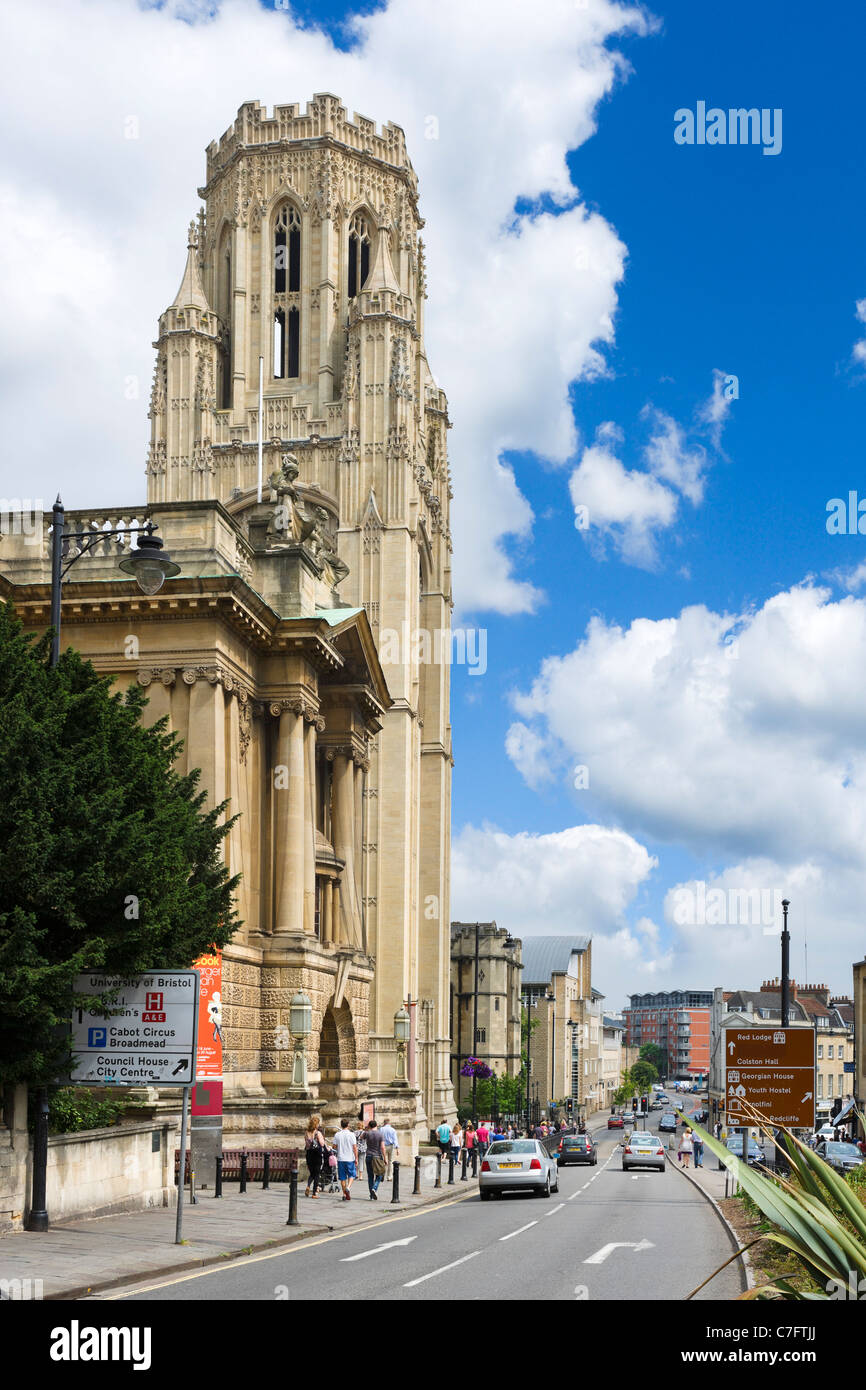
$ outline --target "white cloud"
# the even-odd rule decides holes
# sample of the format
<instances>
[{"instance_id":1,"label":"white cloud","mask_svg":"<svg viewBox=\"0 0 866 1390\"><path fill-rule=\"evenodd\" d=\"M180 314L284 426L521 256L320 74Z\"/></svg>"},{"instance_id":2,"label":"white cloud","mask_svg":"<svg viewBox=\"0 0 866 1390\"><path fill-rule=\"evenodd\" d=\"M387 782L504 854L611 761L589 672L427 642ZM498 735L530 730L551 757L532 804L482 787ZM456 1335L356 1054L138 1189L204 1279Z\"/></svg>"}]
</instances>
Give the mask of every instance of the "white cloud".
<instances>
[{"instance_id":1,"label":"white cloud","mask_svg":"<svg viewBox=\"0 0 866 1390\"><path fill-rule=\"evenodd\" d=\"M702 501L704 486L703 472L706 466L706 450L699 444L688 447L684 430L672 417L661 411L650 408L646 413L653 420L654 432L644 450L645 459L652 474L670 484L695 505Z\"/></svg>"},{"instance_id":2,"label":"white cloud","mask_svg":"<svg viewBox=\"0 0 866 1390\"><path fill-rule=\"evenodd\" d=\"M184 263L185 231L204 172L204 146L227 128L242 100L305 102L316 91L336 91L350 109L403 125L420 180L429 266L428 340L431 364L450 398L456 588L461 607L527 611L539 601L537 590L514 573L502 539L530 535L533 513L501 451L520 448L562 463L576 446L567 385L604 372L603 348L610 343L626 250L604 218L581 205L565 156L594 133L599 105L628 68L606 45L617 33L646 33L651 25L639 9L602 0L546 0L543 22L529 24L520 0L397 1L355 21L360 47L338 52L324 34L249 0L138 5L132 0L49 0L11 8L5 16L6 73L0 108L13 135L0 154L0 191L7 214L1 290L14 371L7 379L7 459L27 458L28 488L52 496L60 482L69 507L135 501L143 497L148 395L157 318L175 294ZM514 217L517 198L537 208L546 197L563 211ZM0 493L21 495L11 464ZM438 119L438 139L425 139L429 115ZM130 378L139 383L139 398L129 399Z\"/></svg>"},{"instance_id":3,"label":"white cloud","mask_svg":"<svg viewBox=\"0 0 866 1390\"><path fill-rule=\"evenodd\" d=\"M866 337L856 342L852 351L852 356L855 362L862 364L866 363ZM860 323L866 323L866 299L862 299L856 302L855 315Z\"/></svg>"},{"instance_id":4,"label":"white cloud","mask_svg":"<svg viewBox=\"0 0 866 1390\"><path fill-rule=\"evenodd\" d=\"M605 443L598 441L584 450L577 468L572 472L568 489L577 515L579 508L587 508L589 528L581 528L590 541L609 541L624 560L644 568L653 569L658 561L656 532L671 526L675 520L678 504L677 495L649 474L626 468Z\"/></svg>"}]
</instances>

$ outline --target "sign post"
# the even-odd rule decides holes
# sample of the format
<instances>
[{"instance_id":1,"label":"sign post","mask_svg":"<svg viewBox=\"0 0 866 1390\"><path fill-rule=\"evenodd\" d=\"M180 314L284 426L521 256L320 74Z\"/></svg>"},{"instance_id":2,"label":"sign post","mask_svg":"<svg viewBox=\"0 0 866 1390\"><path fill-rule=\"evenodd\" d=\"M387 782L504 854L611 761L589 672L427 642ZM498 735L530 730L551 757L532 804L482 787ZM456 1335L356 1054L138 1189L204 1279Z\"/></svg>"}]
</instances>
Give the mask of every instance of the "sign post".
<instances>
[{"instance_id":1,"label":"sign post","mask_svg":"<svg viewBox=\"0 0 866 1390\"><path fill-rule=\"evenodd\" d=\"M745 1106L752 1106L771 1124L789 1127L815 1129L815 1032L808 1027L764 1028L724 1028L726 1124L728 1128L749 1124Z\"/></svg>"},{"instance_id":2,"label":"sign post","mask_svg":"<svg viewBox=\"0 0 866 1390\"><path fill-rule=\"evenodd\" d=\"M223 1105L222 1027L222 951L212 947L192 963L199 976L198 1039L196 1069L196 1082L191 1091L189 1143L192 1169L196 1175L195 1185L201 1187L213 1182L216 1158L222 1154Z\"/></svg>"}]
</instances>

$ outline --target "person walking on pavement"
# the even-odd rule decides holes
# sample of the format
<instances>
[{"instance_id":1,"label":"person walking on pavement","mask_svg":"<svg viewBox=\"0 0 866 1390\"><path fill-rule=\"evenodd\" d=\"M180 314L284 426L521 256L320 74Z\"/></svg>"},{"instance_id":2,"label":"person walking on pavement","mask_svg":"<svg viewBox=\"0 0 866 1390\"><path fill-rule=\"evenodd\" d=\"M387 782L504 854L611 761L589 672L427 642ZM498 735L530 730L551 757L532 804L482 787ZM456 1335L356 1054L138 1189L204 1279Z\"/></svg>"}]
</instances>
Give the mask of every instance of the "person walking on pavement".
<instances>
[{"instance_id":1,"label":"person walking on pavement","mask_svg":"<svg viewBox=\"0 0 866 1390\"><path fill-rule=\"evenodd\" d=\"M358 1175L358 1150L356 1136L350 1128L348 1119L341 1119L341 1128L335 1136L334 1145L337 1157L337 1170L344 1200L351 1200L350 1192L352 1183Z\"/></svg>"},{"instance_id":2,"label":"person walking on pavement","mask_svg":"<svg viewBox=\"0 0 866 1390\"><path fill-rule=\"evenodd\" d=\"M693 1151L693 1139L691 1129L687 1127L680 1142L681 1159L684 1169L688 1169Z\"/></svg>"},{"instance_id":3,"label":"person walking on pavement","mask_svg":"<svg viewBox=\"0 0 866 1390\"><path fill-rule=\"evenodd\" d=\"M382 1127L382 1131L385 1148L385 1155L387 1167L386 1178L390 1179L392 1172L392 1165L395 1155L399 1163L399 1151L397 1135L389 1119L386 1119Z\"/></svg>"},{"instance_id":4,"label":"person walking on pavement","mask_svg":"<svg viewBox=\"0 0 866 1390\"><path fill-rule=\"evenodd\" d=\"M464 1147L466 1148L471 1164L472 1155L473 1151L477 1144L477 1139L475 1130L471 1121L468 1121L464 1132Z\"/></svg>"},{"instance_id":5,"label":"person walking on pavement","mask_svg":"<svg viewBox=\"0 0 866 1390\"><path fill-rule=\"evenodd\" d=\"M309 1177L305 1193L306 1198L318 1199L318 1188L321 1184L321 1178L325 1147L325 1140L320 1128L322 1118L318 1115L311 1115L304 1138L305 1146L305 1154Z\"/></svg>"},{"instance_id":6,"label":"person walking on pavement","mask_svg":"<svg viewBox=\"0 0 866 1390\"><path fill-rule=\"evenodd\" d=\"M450 1148L451 1134L451 1128L449 1124L443 1120L436 1130L437 1139L439 1144L440 1153L443 1158L447 1157Z\"/></svg>"},{"instance_id":7,"label":"person walking on pavement","mask_svg":"<svg viewBox=\"0 0 866 1390\"><path fill-rule=\"evenodd\" d=\"M382 1132L376 1125L376 1121L372 1120L368 1124L366 1135L366 1168L370 1200L377 1201L377 1190L387 1170L387 1166L384 1151L384 1141Z\"/></svg>"},{"instance_id":8,"label":"person walking on pavement","mask_svg":"<svg viewBox=\"0 0 866 1390\"><path fill-rule=\"evenodd\" d=\"M692 1136L694 1159L694 1165L696 1169L703 1166L702 1157L703 1159L703 1140L697 1132L693 1132Z\"/></svg>"},{"instance_id":9,"label":"person walking on pavement","mask_svg":"<svg viewBox=\"0 0 866 1390\"><path fill-rule=\"evenodd\" d=\"M489 1131L487 1127L486 1122L482 1120L477 1127L477 1137L480 1149L482 1153L486 1150L489 1142Z\"/></svg>"},{"instance_id":10,"label":"person walking on pavement","mask_svg":"<svg viewBox=\"0 0 866 1390\"><path fill-rule=\"evenodd\" d=\"M461 1149L463 1145L463 1132L458 1118L455 1122L451 1132L450 1143L450 1150L455 1166L458 1162Z\"/></svg>"}]
</instances>

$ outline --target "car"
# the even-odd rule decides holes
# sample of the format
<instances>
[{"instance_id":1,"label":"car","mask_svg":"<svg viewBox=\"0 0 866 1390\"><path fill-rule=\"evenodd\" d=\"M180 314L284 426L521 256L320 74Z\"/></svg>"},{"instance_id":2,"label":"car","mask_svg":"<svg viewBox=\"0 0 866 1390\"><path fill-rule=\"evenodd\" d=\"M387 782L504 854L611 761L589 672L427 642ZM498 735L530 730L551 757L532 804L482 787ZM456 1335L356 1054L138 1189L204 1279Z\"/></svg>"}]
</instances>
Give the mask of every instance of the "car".
<instances>
[{"instance_id":1,"label":"car","mask_svg":"<svg viewBox=\"0 0 866 1390\"><path fill-rule=\"evenodd\" d=\"M607 1123L607 1129L620 1128L624 1128L624 1123L623 1116L619 1114L609 1116Z\"/></svg>"},{"instance_id":2,"label":"car","mask_svg":"<svg viewBox=\"0 0 866 1390\"><path fill-rule=\"evenodd\" d=\"M630 1110L623 1112L622 1118L625 1125L634 1124L635 1122L635 1112Z\"/></svg>"},{"instance_id":3,"label":"car","mask_svg":"<svg viewBox=\"0 0 866 1390\"><path fill-rule=\"evenodd\" d=\"M558 1167L567 1166L573 1163L587 1163L593 1166L597 1164L597 1149L594 1141L589 1134L571 1134L562 1136L557 1153Z\"/></svg>"},{"instance_id":4,"label":"car","mask_svg":"<svg viewBox=\"0 0 866 1390\"><path fill-rule=\"evenodd\" d=\"M833 1168L838 1172L844 1174L861 1167L864 1161L863 1156L853 1143L829 1141L819 1143L815 1151L822 1158Z\"/></svg>"},{"instance_id":5,"label":"car","mask_svg":"<svg viewBox=\"0 0 866 1390\"><path fill-rule=\"evenodd\" d=\"M555 1155L550 1155L541 1143L534 1139L516 1139L492 1142L486 1151L479 1175L480 1200L486 1201L507 1191L529 1191L540 1197L549 1198L552 1192L559 1192L557 1161Z\"/></svg>"},{"instance_id":6,"label":"car","mask_svg":"<svg viewBox=\"0 0 866 1390\"><path fill-rule=\"evenodd\" d=\"M692 1114L690 1118L696 1123L703 1124L707 1118L707 1112L703 1109L699 1109Z\"/></svg>"},{"instance_id":7,"label":"car","mask_svg":"<svg viewBox=\"0 0 866 1390\"><path fill-rule=\"evenodd\" d=\"M765 1153L755 1139L750 1136L748 1150L748 1165L752 1166L765 1163ZM743 1146L743 1141L741 1133L731 1133L725 1142L729 1152L742 1160ZM725 1165L720 1159L718 1165L719 1170L724 1169Z\"/></svg>"},{"instance_id":8,"label":"car","mask_svg":"<svg viewBox=\"0 0 866 1390\"><path fill-rule=\"evenodd\" d=\"M668 1132L675 1133L678 1125L678 1119L675 1113L671 1111L667 1111L661 1115L659 1122L659 1132Z\"/></svg>"},{"instance_id":9,"label":"car","mask_svg":"<svg viewBox=\"0 0 866 1390\"><path fill-rule=\"evenodd\" d=\"M665 1167L665 1155L663 1146L657 1136L645 1131L635 1131L624 1141L622 1160L622 1170L627 1171L633 1167L643 1166L655 1168L663 1171Z\"/></svg>"},{"instance_id":10,"label":"car","mask_svg":"<svg viewBox=\"0 0 866 1390\"><path fill-rule=\"evenodd\" d=\"M668 1102L657 1095L652 1098L650 1105L650 1110L654 1111L663 1110Z\"/></svg>"},{"instance_id":11,"label":"car","mask_svg":"<svg viewBox=\"0 0 866 1390\"><path fill-rule=\"evenodd\" d=\"M823 1141L833 1141L835 1137L835 1130L833 1126L826 1121L815 1133L815 1143Z\"/></svg>"}]
</instances>

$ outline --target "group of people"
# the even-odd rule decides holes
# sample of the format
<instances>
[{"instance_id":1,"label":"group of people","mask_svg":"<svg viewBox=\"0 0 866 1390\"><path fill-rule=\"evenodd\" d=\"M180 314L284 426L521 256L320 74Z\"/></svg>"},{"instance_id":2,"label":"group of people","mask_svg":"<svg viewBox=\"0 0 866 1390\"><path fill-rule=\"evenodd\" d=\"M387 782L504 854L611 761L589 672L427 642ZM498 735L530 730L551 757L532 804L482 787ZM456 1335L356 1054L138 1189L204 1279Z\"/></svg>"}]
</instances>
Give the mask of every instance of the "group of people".
<instances>
[{"instance_id":1,"label":"group of people","mask_svg":"<svg viewBox=\"0 0 866 1390\"><path fill-rule=\"evenodd\" d=\"M693 1131L690 1127L686 1127L678 1140L678 1160L686 1170L690 1167L690 1162L693 1156L695 1169L703 1166L703 1153L704 1145L702 1137L697 1131Z\"/></svg>"},{"instance_id":2,"label":"group of people","mask_svg":"<svg viewBox=\"0 0 866 1390\"><path fill-rule=\"evenodd\" d=\"M356 1128L344 1117L330 1145L321 1128L321 1115L311 1115L304 1135L306 1163L309 1177L305 1193L306 1198L317 1199L331 1170L335 1169L343 1201L350 1201L352 1185L359 1175L366 1174L370 1201L376 1201L380 1184L391 1174L393 1161L400 1158L396 1131L387 1118L380 1127L374 1119Z\"/></svg>"},{"instance_id":3,"label":"group of people","mask_svg":"<svg viewBox=\"0 0 866 1390\"><path fill-rule=\"evenodd\" d=\"M444 1121L437 1127L436 1136L442 1158L453 1156L455 1163L459 1162L462 1152L466 1151L470 1160L475 1148L482 1152L493 1142L524 1137L542 1139L554 1134L570 1132L571 1127L567 1122L558 1120L551 1122L543 1120L525 1130L511 1123L500 1120L481 1120L476 1127L470 1120L462 1127L458 1118L452 1126ZM581 1124L581 1132L586 1128Z\"/></svg>"}]
</instances>

